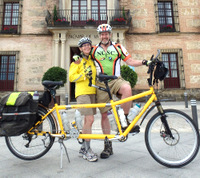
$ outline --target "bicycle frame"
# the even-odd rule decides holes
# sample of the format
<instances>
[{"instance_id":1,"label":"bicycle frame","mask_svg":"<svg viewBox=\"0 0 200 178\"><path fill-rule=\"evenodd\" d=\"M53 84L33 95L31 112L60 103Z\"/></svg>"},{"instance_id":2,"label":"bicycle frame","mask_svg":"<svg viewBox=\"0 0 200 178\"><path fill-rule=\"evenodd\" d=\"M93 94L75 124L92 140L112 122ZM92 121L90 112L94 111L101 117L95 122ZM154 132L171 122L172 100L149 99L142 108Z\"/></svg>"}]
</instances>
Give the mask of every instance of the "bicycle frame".
<instances>
[{"instance_id":1,"label":"bicycle frame","mask_svg":"<svg viewBox=\"0 0 200 178\"><path fill-rule=\"evenodd\" d=\"M46 117L54 111L56 111L57 116L59 125L61 130L61 133L51 134L51 133L49 134L55 137L68 137L64 130L62 120L60 115L59 110L71 109L84 108L88 108L107 107L112 107L113 112L117 125L120 135L108 134L79 134L78 139L105 139L106 137L109 139L119 139L127 136L128 134L138 121L144 113L148 108L152 102L157 101L157 97L152 86L151 85L149 90L133 96L117 101L110 100L110 103L104 103L90 104L86 104L66 105L58 105L56 102L52 109L50 109L48 113L42 117L42 121L41 121L35 125L39 124L45 120ZM123 133L121 127L121 126L117 112L116 107L118 105L141 98L142 98L148 95L152 95L151 96L144 106L143 108L133 121L130 124L126 129ZM31 134L35 134L30 130L28 133ZM45 133L43 132L39 133L36 134L41 135Z\"/></svg>"}]
</instances>

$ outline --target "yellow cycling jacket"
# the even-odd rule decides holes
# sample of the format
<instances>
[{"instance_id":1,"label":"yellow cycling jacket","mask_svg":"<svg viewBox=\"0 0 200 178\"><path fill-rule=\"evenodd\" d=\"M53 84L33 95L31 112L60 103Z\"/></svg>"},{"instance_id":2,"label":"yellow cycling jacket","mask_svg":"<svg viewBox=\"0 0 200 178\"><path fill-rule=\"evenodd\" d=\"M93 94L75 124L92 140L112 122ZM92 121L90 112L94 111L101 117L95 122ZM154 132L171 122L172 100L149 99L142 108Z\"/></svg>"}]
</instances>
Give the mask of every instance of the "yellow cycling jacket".
<instances>
[{"instance_id":1,"label":"yellow cycling jacket","mask_svg":"<svg viewBox=\"0 0 200 178\"><path fill-rule=\"evenodd\" d=\"M90 55L88 59L82 58L80 64L76 64L73 62L71 63L69 71L69 80L70 82L74 82L76 83L75 90L75 97L77 97L81 95L90 94L96 94L96 88L88 86L89 82L89 80L86 76L86 71L87 67L91 66L92 72L92 84L95 84L96 74L96 68L94 64L94 62L91 58L91 56Z\"/></svg>"}]
</instances>

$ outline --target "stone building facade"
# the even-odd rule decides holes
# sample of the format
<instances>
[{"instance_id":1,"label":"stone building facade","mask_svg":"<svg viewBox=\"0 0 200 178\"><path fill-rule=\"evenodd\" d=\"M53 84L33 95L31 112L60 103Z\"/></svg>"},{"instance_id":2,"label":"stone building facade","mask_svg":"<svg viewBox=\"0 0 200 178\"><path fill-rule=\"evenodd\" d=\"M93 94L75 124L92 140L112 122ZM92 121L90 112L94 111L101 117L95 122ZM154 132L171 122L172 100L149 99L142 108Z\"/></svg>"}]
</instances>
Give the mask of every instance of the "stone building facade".
<instances>
[{"instance_id":1,"label":"stone building facade","mask_svg":"<svg viewBox=\"0 0 200 178\"><path fill-rule=\"evenodd\" d=\"M46 1L40 0L28 0L24 1L18 0L0 0L0 25L1 29L0 36L0 55L1 59L0 68L0 74L2 75L2 62L5 56L15 56L14 74L12 90L0 87L0 92L3 93L13 91L32 91L37 90L42 91L43 87L41 83L42 76L46 70L53 66L59 66L69 71L69 67L72 60L72 55L78 51L77 43L80 38L84 36L90 37L94 44L100 43L96 30L97 24L103 22L112 23L114 15L119 14L126 17L126 24L113 26L113 40L123 44L134 59L139 60L148 59L160 49L161 51L160 60L170 60L167 64L171 65L169 78L167 79L168 83L161 82L158 87L159 91L163 91L163 95L168 96L175 96L180 99L185 91L186 93L200 100L200 0L108 0L101 1L97 0L86 0L81 2L73 0L50 0ZM16 2L19 4L16 29L17 33L4 33L5 26L5 4L12 4L13 10ZM133 91L148 90L147 79L147 68L143 66L139 68L135 67L135 70L138 75L138 81ZM73 101L73 86L67 81L66 85L57 92L61 96L61 100L64 104L66 94L68 94L68 102ZM54 24L54 10L55 4L57 9L58 17L70 23L62 26ZM100 9L107 9L105 19L104 12L97 17L92 13L95 8ZM165 26L167 20L172 26L172 31L165 30L161 18L164 18ZM94 17L96 24L87 26L86 21ZM81 13L73 15L75 8L82 12L87 9L86 17ZM2 80L5 78L0 78L1 85L3 86ZM176 61L175 70L174 65L174 59ZM163 17L163 12L167 13Z\"/></svg>"}]
</instances>

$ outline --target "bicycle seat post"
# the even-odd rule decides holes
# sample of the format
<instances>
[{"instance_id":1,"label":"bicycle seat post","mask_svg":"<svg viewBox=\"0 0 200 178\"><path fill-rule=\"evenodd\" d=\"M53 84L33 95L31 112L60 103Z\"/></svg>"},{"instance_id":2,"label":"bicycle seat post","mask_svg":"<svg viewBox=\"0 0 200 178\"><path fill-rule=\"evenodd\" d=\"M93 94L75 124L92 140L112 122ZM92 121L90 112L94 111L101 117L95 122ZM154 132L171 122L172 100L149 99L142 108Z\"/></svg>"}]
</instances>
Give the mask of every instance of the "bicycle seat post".
<instances>
[{"instance_id":1,"label":"bicycle seat post","mask_svg":"<svg viewBox=\"0 0 200 178\"><path fill-rule=\"evenodd\" d=\"M104 81L106 88L107 92L109 96L110 100L112 100L112 96L110 92L110 89L108 85L108 81L106 80Z\"/></svg>"},{"instance_id":2,"label":"bicycle seat post","mask_svg":"<svg viewBox=\"0 0 200 178\"><path fill-rule=\"evenodd\" d=\"M54 104L55 103L57 103L56 99L55 95L56 97L56 90L54 88L50 89L51 96L53 97Z\"/></svg>"}]
</instances>

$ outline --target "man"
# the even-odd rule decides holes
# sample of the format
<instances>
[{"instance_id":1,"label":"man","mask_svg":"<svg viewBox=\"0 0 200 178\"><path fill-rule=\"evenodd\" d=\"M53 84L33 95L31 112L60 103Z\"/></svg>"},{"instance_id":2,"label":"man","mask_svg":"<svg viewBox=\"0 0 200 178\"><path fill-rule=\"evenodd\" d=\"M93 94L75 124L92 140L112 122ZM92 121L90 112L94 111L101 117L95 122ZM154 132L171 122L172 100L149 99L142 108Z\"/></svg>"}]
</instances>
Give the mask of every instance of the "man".
<instances>
[{"instance_id":1,"label":"man","mask_svg":"<svg viewBox=\"0 0 200 178\"><path fill-rule=\"evenodd\" d=\"M112 29L109 24L102 24L98 26L97 31L99 33L100 43L93 47L92 52L92 56L95 62L96 67L97 71L97 76L100 72L109 75L114 75L118 76L118 79L110 81L108 84L111 90L111 94L120 95L122 99L132 96L132 91L129 82L123 80L120 76L120 61L123 60L127 64L135 67L144 65L148 65L150 61L144 60L143 61L139 60L132 60L131 56L123 46L115 43L111 41L111 35ZM102 128L104 134L110 134L110 126L108 118L107 113L110 108L106 107L104 108L99 108L102 116L101 124ZM112 147L112 143L110 140L109 142L105 140L104 145L104 149L100 156L102 158L107 158L113 154ZM105 103L109 102L109 98L107 93L101 90L97 90L97 103ZM131 102L128 102L121 105L124 111L125 116L127 117L131 106ZM103 87L105 87L104 83L97 80L96 85Z\"/></svg>"}]
</instances>

